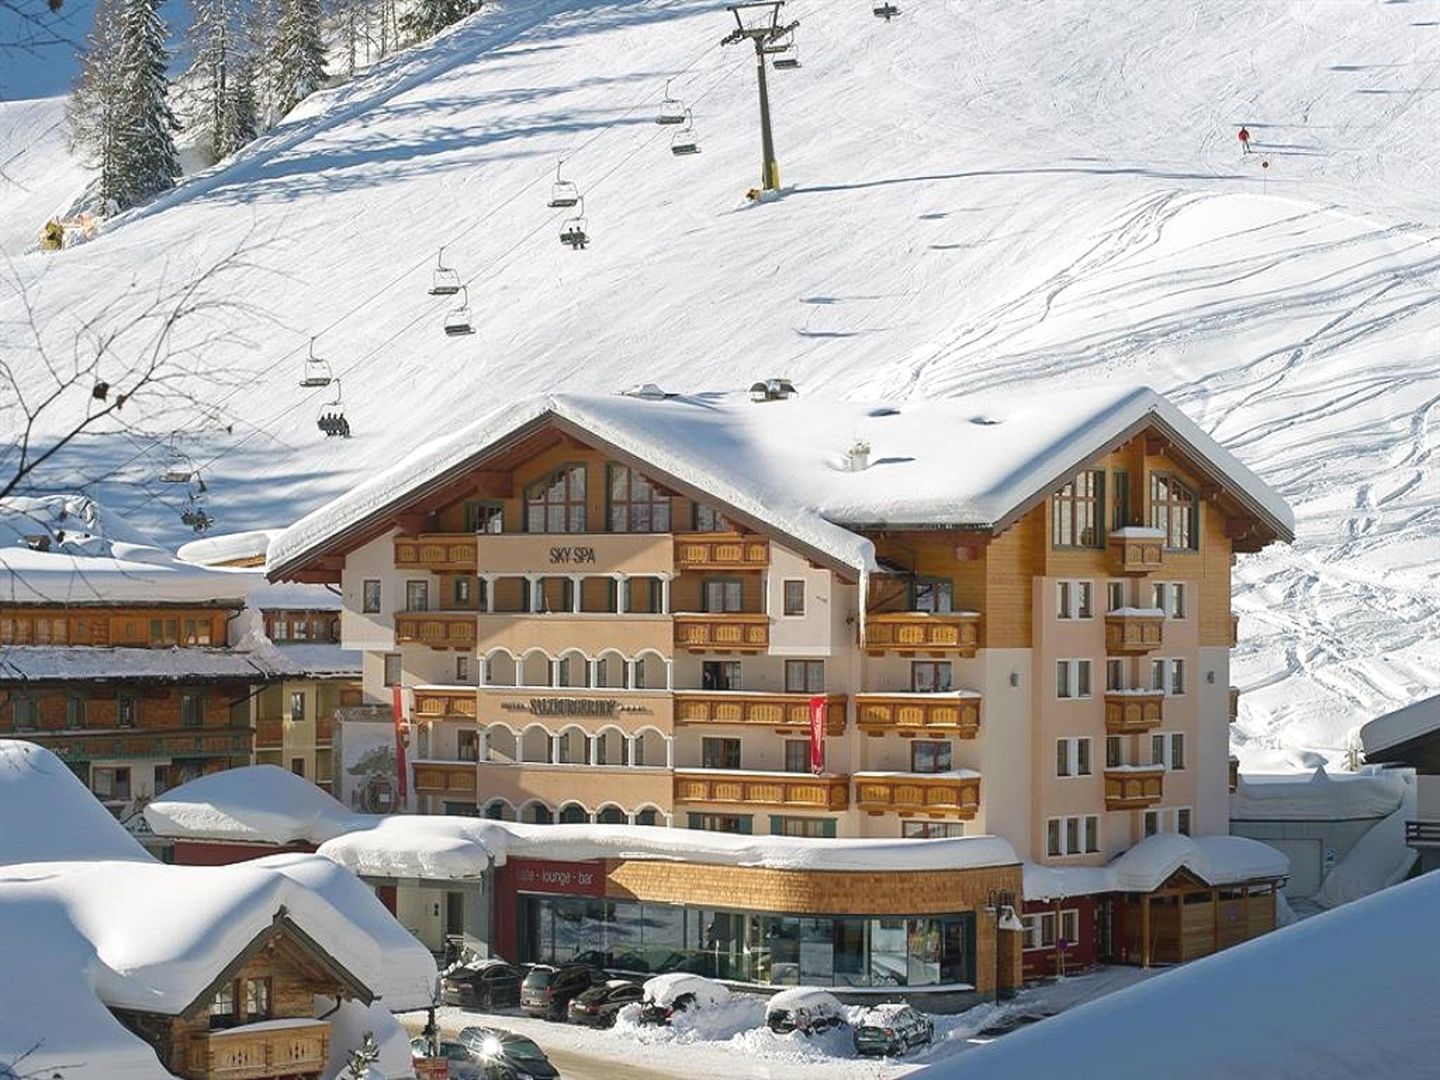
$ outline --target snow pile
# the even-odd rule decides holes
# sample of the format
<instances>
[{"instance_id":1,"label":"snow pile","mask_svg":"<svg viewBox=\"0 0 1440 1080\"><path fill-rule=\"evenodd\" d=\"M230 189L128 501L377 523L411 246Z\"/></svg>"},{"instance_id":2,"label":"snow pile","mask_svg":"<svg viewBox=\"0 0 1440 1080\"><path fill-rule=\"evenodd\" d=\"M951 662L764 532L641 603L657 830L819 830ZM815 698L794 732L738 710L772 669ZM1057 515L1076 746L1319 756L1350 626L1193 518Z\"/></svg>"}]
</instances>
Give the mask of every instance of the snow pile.
<instances>
[{"instance_id":1,"label":"snow pile","mask_svg":"<svg viewBox=\"0 0 1440 1080\"><path fill-rule=\"evenodd\" d=\"M207 566L211 566L242 561L258 560L263 563L269 544L282 530L264 529L236 533L206 536L186 543L177 548L176 555L181 561Z\"/></svg>"},{"instance_id":2,"label":"snow pile","mask_svg":"<svg viewBox=\"0 0 1440 1080\"><path fill-rule=\"evenodd\" d=\"M0 738L0 821L0 867L12 864L69 861L89 859L151 861L151 856L87 790L73 771L50 751L28 742Z\"/></svg>"},{"instance_id":3,"label":"snow pile","mask_svg":"<svg viewBox=\"0 0 1440 1080\"><path fill-rule=\"evenodd\" d=\"M1416 1077L1433 1075L1440 1048L1440 1027L1433 1022L1434 1002L1440 998L1440 970L1432 948L1416 946L1440 937L1440 875L1431 874L1171 971L978 1048L958 1059L917 1074L917 1080L986 1080L990 1078L1074 1076L1082 1049L1111 1048L1094 1072L1114 1080L1208 1080L1222 1076L1245 1080L1350 1080L1355 1077Z\"/></svg>"},{"instance_id":4,"label":"snow pile","mask_svg":"<svg viewBox=\"0 0 1440 1080\"><path fill-rule=\"evenodd\" d=\"M1152 892L1180 868L1186 868L1211 885L1285 877L1289 871L1289 858L1265 843L1244 837L1224 835L1191 837L1176 833L1161 833L1142 840L1103 867L1058 867L1024 863L1024 894L1027 900L1041 900L1114 891Z\"/></svg>"},{"instance_id":5,"label":"snow pile","mask_svg":"<svg viewBox=\"0 0 1440 1080\"><path fill-rule=\"evenodd\" d=\"M650 978L643 984L644 1002L662 1007L672 1007L682 997L691 997L694 1007L701 1010L730 1003L735 998L730 990L722 984L701 976L680 972L672 972Z\"/></svg>"},{"instance_id":6,"label":"snow pile","mask_svg":"<svg viewBox=\"0 0 1440 1080\"><path fill-rule=\"evenodd\" d=\"M326 792L288 770L274 765L259 765L222 771L192 780L153 799L144 809L147 824L158 836L200 838L279 844L301 842L318 844L353 829L366 827L367 816L354 814Z\"/></svg>"},{"instance_id":7,"label":"snow pile","mask_svg":"<svg viewBox=\"0 0 1440 1080\"><path fill-rule=\"evenodd\" d=\"M1395 771L1373 769L1358 773L1330 773L1321 765L1310 774L1287 775L1240 774L1236 791L1230 795L1230 816L1232 820L1252 821L1301 820L1337 820L1386 816L1399 806L1407 789L1405 777Z\"/></svg>"},{"instance_id":8,"label":"snow pile","mask_svg":"<svg viewBox=\"0 0 1440 1080\"><path fill-rule=\"evenodd\" d=\"M1346 855L1327 875L1314 899L1321 906L1332 907L1351 902L1398 883L1406 878L1418 857L1418 852L1406 843L1405 824L1416 817L1417 791L1414 775L1408 772L1393 774L1405 785L1402 799L1396 808L1361 837Z\"/></svg>"}]
</instances>

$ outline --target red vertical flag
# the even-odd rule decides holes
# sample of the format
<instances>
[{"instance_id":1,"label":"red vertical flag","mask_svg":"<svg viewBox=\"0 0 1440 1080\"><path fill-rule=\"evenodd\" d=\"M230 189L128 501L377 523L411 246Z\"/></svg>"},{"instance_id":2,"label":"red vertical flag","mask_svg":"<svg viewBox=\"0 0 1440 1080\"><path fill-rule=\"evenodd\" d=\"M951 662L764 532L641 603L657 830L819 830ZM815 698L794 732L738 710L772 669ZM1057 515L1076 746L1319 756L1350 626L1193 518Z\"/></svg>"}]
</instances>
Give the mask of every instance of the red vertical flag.
<instances>
[{"instance_id":1,"label":"red vertical flag","mask_svg":"<svg viewBox=\"0 0 1440 1080\"><path fill-rule=\"evenodd\" d=\"M811 697L809 704L810 716L810 760L812 772L818 775L824 771L824 743L828 703L824 694Z\"/></svg>"},{"instance_id":2,"label":"red vertical flag","mask_svg":"<svg viewBox=\"0 0 1440 1080\"><path fill-rule=\"evenodd\" d=\"M397 770L396 789L398 806L403 807L408 797L406 750L406 735L404 705L404 688L397 683L393 688L392 706L395 731Z\"/></svg>"}]
</instances>

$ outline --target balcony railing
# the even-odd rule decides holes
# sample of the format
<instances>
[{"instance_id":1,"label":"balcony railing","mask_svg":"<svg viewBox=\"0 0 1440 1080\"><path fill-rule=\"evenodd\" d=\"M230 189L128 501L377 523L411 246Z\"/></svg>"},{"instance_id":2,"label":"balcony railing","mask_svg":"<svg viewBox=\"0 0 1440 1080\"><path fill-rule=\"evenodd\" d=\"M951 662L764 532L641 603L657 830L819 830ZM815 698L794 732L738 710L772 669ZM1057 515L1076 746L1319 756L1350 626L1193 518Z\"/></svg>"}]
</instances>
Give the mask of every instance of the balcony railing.
<instances>
[{"instance_id":1,"label":"balcony railing","mask_svg":"<svg viewBox=\"0 0 1440 1080\"><path fill-rule=\"evenodd\" d=\"M809 775L736 770L676 769L674 775L674 798L676 802L738 803L796 809L831 811L845 810L849 803L849 777L842 775Z\"/></svg>"},{"instance_id":2,"label":"balcony railing","mask_svg":"<svg viewBox=\"0 0 1440 1080\"><path fill-rule=\"evenodd\" d=\"M421 570L433 572L448 572L475 573L477 569L477 535L466 533L453 534L436 533L416 536L399 536L394 539L394 559L396 568L402 570Z\"/></svg>"},{"instance_id":3,"label":"balcony railing","mask_svg":"<svg viewBox=\"0 0 1440 1080\"><path fill-rule=\"evenodd\" d=\"M978 811L980 796L980 774L963 771L933 774L884 772L854 774L856 807L873 815L890 812L938 814L963 820L973 819Z\"/></svg>"},{"instance_id":4,"label":"balcony railing","mask_svg":"<svg viewBox=\"0 0 1440 1080\"><path fill-rule=\"evenodd\" d=\"M1134 690L1106 691L1104 700L1106 731L1108 735L1121 735L1142 733L1153 729L1163 722L1164 693L1160 691Z\"/></svg>"},{"instance_id":5,"label":"balcony railing","mask_svg":"<svg viewBox=\"0 0 1440 1080\"><path fill-rule=\"evenodd\" d=\"M1239 712L1239 705L1241 692L1239 688L1231 686L1228 691L1228 709L1229 721L1233 723L1238 720Z\"/></svg>"},{"instance_id":6,"label":"balcony railing","mask_svg":"<svg viewBox=\"0 0 1440 1080\"><path fill-rule=\"evenodd\" d=\"M1114 571L1123 574L1146 574L1160 570L1163 565L1165 535L1158 529L1128 527L1113 531L1108 537L1108 547Z\"/></svg>"},{"instance_id":7,"label":"balcony railing","mask_svg":"<svg viewBox=\"0 0 1440 1080\"><path fill-rule=\"evenodd\" d=\"M473 799L477 790L477 779L476 762L464 762L417 760L414 764L414 784L417 795L427 795Z\"/></svg>"},{"instance_id":8,"label":"balcony railing","mask_svg":"<svg viewBox=\"0 0 1440 1080\"><path fill-rule=\"evenodd\" d=\"M270 1024L258 1029L252 1026L193 1034L189 1041L186 1075L201 1080L265 1080L276 1077L318 1075L327 1068L330 1034L329 1023L317 1020L298 1020L292 1023Z\"/></svg>"},{"instance_id":9,"label":"balcony railing","mask_svg":"<svg viewBox=\"0 0 1440 1080\"><path fill-rule=\"evenodd\" d=\"M678 570L693 570L698 571L764 569L770 564L769 540L764 537L734 533L697 533L693 534L678 534L675 538L675 565Z\"/></svg>"},{"instance_id":10,"label":"balcony railing","mask_svg":"<svg viewBox=\"0 0 1440 1080\"><path fill-rule=\"evenodd\" d=\"M465 720L474 721L477 717L477 690L473 688L418 686L414 688L414 714L417 718L429 720Z\"/></svg>"},{"instance_id":11,"label":"balcony railing","mask_svg":"<svg viewBox=\"0 0 1440 1080\"><path fill-rule=\"evenodd\" d=\"M896 652L946 652L968 657L974 656L979 643L981 614L973 612L945 613L915 612L872 612L867 614L864 648L871 653Z\"/></svg>"},{"instance_id":12,"label":"balcony railing","mask_svg":"<svg viewBox=\"0 0 1440 1080\"><path fill-rule=\"evenodd\" d=\"M769 644L769 616L763 613L686 613L673 616L675 646L693 651L765 651Z\"/></svg>"},{"instance_id":13,"label":"balcony railing","mask_svg":"<svg viewBox=\"0 0 1440 1080\"><path fill-rule=\"evenodd\" d=\"M1164 613L1156 609L1130 608L1107 613L1105 617L1105 635L1107 652L1111 654L1140 654L1147 653L1161 646L1163 638Z\"/></svg>"},{"instance_id":14,"label":"balcony railing","mask_svg":"<svg viewBox=\"0 0 1440 1080\"><path fill-rule=\"evenodd\" d=\"M732 724L757 727L808 729L810 722L810 702L813 695L733 691L675 691L674 696L674 723L679 724ZM826 735L842 735L846 726L846 697L842 695L826 695Z\"/></svg>"},{"instance_id":15,"label":"balcony railing","mask_svg":"<svg viewBox=\"0 0 1440 1080\"><path fill-rule=\"evenodd\" d=\"M256 721L255 744L257 748L271 748L283 746L284 719L280 718L261 718Z\"/></svg>"},{"instance_id":16,"label":"balcony railing","mask_svg":"<svg viewBox=\"0 0 1440 1080\"><path fill-rule=\"evenodd\" d=\"M407 612L396 612L395 619L395 639L398 644L412 643L426 645L436 649L473 649L477 640L476 615L472 612Z\"/></svg>"},{"instance_id":17,"label":"balcony railing","mask_svg":"<svg viewBox=\"0 0 1440 1080\"><path fill-rule=\"evenodd\" d=\"M1405 822L1405 839L1407 845L1421 847L1440 846L1440 820L1415 820Z\"/></svg>"},{"instance_id":18,"label":"balcony railing","mask_svg":"<svg viewBox=\"0 0 1440 1080\"><path fill-rule=\"evenodd\" d=\"M964 691L955 693L873 694L856 694L857 726L872 737L896 732L902 736L933 734L972 739L977 736L980 723L981 696L977 693Z\"/></svg>"},{"instance_id":19,"label":"balcony railing","mask_svg":"<svg viewBox=\"0 0 1440 1080\"><path fill-rule=\"evenodd\" d=\"M1150 766L1123 766L1105 769L1104 776L1106 809L1113 811L1145 808L1160 802L1163 797L1164 767L1160 765Z\"/></svg>"}]
</instances>

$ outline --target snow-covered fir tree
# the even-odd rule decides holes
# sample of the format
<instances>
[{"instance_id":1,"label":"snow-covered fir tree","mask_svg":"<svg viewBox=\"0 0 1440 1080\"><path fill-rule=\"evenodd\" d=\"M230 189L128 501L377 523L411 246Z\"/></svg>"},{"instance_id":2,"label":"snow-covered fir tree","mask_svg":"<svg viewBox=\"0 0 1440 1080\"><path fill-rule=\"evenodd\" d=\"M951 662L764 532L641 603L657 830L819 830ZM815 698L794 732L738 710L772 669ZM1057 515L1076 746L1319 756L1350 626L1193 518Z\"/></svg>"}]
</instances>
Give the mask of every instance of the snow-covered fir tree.
<instances>
[{"instance_id":1,"label":"snow-covered fir tree","mask_svg":"<svg viewBox=\"0 0 1440 1080\"><path fill-rule=\"evenodd\" d=\"M92 28L82 60L81 72L68 105L71 145L98 174L98 197L103 207L119 206L123 191L120 170L121 105L123 100L120 72L120 0L99 0L94 11Z\"/></svg>"},{"instance_id":2,"label":"snow-covered fir tree","mask_svg":"<svg viewBox=\"0 0 1440 1080\"><path fill-rule=\"evenodd\" d=\"M480 9L482 0L419 0L401 20L401 27L413 40L423 41Z\"/></svg>"},{"instance_id":3,"label":"snow-covered fir tree","mask_svg":"<svg viewBox=\"0 0 1440 1080\"><path fill-rule=\"evenodd\" d=\"M166 46L167 31L159 12L159 0L119 0L118 56L121 124L117 141L119 188L118 202L121 208L129 207L154 194L172 187L180 171L172 134L177 126L169 104L167 70L169 55Z\"/></svg>"},{"instance_id":4,"label":"snow-covered fir tree","mask_svg":"<svg viewBox=\"0 0 1440 1080\"><path fill-rule=\"evenodd\" d=\"M255 136L251 89L244 84L250 73L245 55L246 45L240 0L192 0L193 17L189 36L192 56L191 81L198 103L197 120L213 160L217 161L238 149Z\"/></svg>"},{"instance_id":5,"label":"snow-covered fir tree","mask_svg":"<svg viewBox=\"0 0 1440 1080\"><path fill-rule=\"evenodd\" d=\"M326 78L324 49L321 37L322 14L320 0L278 0L279 16L270 50L270 75L274 80L274 110L276 117L282 116L307 96L322 86Z\"/></svg>"}]
</instances>

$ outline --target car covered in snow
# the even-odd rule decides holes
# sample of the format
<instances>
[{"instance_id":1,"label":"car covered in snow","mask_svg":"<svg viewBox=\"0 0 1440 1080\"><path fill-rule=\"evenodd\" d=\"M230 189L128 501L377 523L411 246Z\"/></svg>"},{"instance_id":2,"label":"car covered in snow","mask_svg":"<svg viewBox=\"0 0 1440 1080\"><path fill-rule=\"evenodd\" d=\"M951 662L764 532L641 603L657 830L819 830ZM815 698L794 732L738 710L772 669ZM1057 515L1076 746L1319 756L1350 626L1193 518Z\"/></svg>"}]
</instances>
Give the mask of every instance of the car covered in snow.
<instances>
[{"instance_id":1,"label":"car covered in snow","mask_svg":"<svg viewBox=\"0 0 1440 1080\"><path fill-rule=\"evenodd\" d=\"M909 1005L901 1003L886 1003L869 1008L854 1026L853 1039L856 1052L866 1056L896 1056L930 1043L934 1035L933 1021Z\"/></svg>"},{"instance_id":2,"label":"car covered in snow","mask_svg":"<svg viewBox=\"0 0 1440 1080\"><path fill-rule=\"evenodd\" d=\"M772 997L766 1007L766 1023L770 1030L778 1034L798 1033L809 1035L847 1024L845 1009L834 995L826 991L810 987L797 987L780 992Z\"/></svg>"},{"instance_id":3,"label":"car covered in snow","mask_svg":"<svg viewBox=\"0 0 1440 1080\"><path fill-rule=\"evenodd\" d=\"M608 1027L614 1024L619 1010L625 1006L641 1000L643 993L641 986L635 982L624 980L609 980L603 984L589 988L570 1001L566 1019L571 1023L595 1027Z\"/></svg>"},{"instance_id":4,"label":"car covered in snow","mask_svg":"<svg viewBox=\"0 0 1440 1080\"><path fill-rule=\"evenodd\" d=\"M490 1010L519 1004L521 976L516 968L499 958L473 959L448 969L443 976L443 998L445 1004L480 1010Z\"/></svg>"},{"instance_id":5,"label":"car covered in snow","mask_svg":"<svg viewBox=\"0 0 1440 1080\"><path fill-rule=\"evenodd\" d=\"M520 1004L523 1012L531 1016L559 1021L565 1018L569 1002L596 983L599 979L594 969L585 964L568 964L561 967L537 963L526 975L521 985Z\"/></svg>"},{"instance_id":6,"label":"car covered in snow","mask_svg":"<svg viewBox=\"0 0 1440 1080\"><path fill-rule=\"evenodd\" d=\"M722 984L701 976L682 972L672 972L653 977L644 983L639 1021L646 1024L670 1024L674 1014L728 1004L735 996Z\"/></svg>"}]
</instances>

